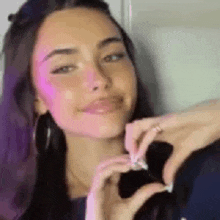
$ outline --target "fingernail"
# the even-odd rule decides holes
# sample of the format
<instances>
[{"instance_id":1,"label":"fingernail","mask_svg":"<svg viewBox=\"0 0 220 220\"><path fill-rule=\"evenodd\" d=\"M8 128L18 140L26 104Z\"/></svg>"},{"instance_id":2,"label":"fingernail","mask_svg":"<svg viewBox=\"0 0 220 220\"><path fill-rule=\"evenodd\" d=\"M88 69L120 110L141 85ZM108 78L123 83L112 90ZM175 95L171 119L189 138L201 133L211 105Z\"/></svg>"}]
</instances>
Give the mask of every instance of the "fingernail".
<instances>
[{"instance_id":1,"label":"fingernail","mask_svg":"<svg viewBox=\"0 0 220 220\"><path fill-rule=\"evenodd\" d=\"M133 171L138 171L142 169L141 165L140 165L136 162L134 163L132 163L131 167Z\"/></svg>"},{"instance_id":2,"label":"fingernail","mask_svg":"<svg viewBox=\"0 0 220 220\"><path fill-rule=\"evenodd\" d=\"M148 170L148 164L142 159L143 160L139 160L138 163L139 164L141 165L144 170Z\"/></svg>"},{"instance_id":3,"label":"fingernail","mask_svg":"<svg viewBox=\"0 0 220 220\"><path fill-rule=\"evenodd\" d=\"M170 193L174 192L173 191L174 184L172 182L171 184L165 187L166 191Z\"/></svg>"},{"instance_id":4,"label":"fingernail","mask_svg":"<svg viewBox=\"0 0 220 220\"><path fill-rule=\"evenodd\" d=\"M141 165L144 170L148 170L148 168L149 168L147 164L143 164Z\"/></svg>"}]
</instances>

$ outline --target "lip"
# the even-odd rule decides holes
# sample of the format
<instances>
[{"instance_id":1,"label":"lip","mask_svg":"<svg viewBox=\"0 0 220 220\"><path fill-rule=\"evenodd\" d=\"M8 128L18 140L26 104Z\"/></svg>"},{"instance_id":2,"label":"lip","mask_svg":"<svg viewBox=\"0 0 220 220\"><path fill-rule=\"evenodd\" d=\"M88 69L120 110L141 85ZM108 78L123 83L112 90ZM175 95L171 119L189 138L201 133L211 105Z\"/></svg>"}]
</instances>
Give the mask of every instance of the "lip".
<instances>
[{"instance_id":1,"label":"lip","mask_svg":"<svg viewBox=\"0 0 220 220\"><path fill-rule=\"evenodd\" d=\"M112 96L110 97L103 97L96 100L89 104L84 110L86 112L92 114L104 114L115 111L116 110L120 108L123 100L121 96Z\"/></svg>"}]
</instances>

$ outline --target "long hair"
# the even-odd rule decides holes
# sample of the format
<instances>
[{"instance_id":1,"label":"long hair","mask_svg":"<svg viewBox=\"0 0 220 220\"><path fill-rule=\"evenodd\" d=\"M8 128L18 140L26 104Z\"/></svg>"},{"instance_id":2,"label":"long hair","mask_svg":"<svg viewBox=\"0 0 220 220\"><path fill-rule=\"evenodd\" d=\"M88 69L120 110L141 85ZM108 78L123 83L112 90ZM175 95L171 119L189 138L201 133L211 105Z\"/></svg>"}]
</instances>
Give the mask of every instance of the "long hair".
<instances>
[{"instance_id":1,"label":"long hair","mask_svg":"<svg viewBox=\"0 0 220 220\"><path fill-rule=\"evenodd\" d=\"M139 76L135 61L135 51L133 43L127 34L112 16L109 10L108 4L101 0L30 0L21 6L16 14L8 16L12 23L5 36L3 43L3 52L5 60L3 82L3 92L0 113L2 121L1 125L0 138L1 143L0 154L1 169L0 174L3 173L4 167L11 164L25 163L34 151L33 146L33 130L35 122L34 105L35 92L31 83L30 68L30 58L32 54L38 29L44 20L50 13L67 8L84 7L100 10L107 15L120 31L122 37L130 59L135 69L138 85L138 96L135 110L130 122L136 119L153 116L153 112L147 99L148 95L147 91ZM49 122L51 129L51 140L49 144L49 149L41 151L37 156L37 179L35 185L31 202L27 211L22 219L64 219L71 211L71 202L68 198L67 193L67 188L65 182L65 157L66 147L64 135L61 129L59 129L52 117L48 114L43 127L47 128ZM24 206L25 202L25 198L23 198L23 202L19 201L20 206ZM40 139L45 137L35 137ZM2 186L0 190L4 190Z\"/></svg>"}]
</instances>

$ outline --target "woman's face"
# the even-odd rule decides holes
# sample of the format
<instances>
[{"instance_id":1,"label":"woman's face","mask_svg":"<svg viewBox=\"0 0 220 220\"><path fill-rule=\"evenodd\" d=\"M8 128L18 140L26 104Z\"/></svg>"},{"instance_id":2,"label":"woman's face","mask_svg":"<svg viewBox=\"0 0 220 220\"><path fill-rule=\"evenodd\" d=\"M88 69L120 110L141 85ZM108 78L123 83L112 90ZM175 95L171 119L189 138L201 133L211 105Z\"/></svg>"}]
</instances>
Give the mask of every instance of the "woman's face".
<instances>
[{"instance_id":1,"label":"woman's face","mask_svg":"<svg viewBox=\"0 0 220 220\"><path fill-rule=\"evenodd\" d=\"M121 36L119 31L109 18L101 12L95 10L83 8L75 8L52 13L47 17L38 32L37 38L32 59L31 71L33 82L37 92L36 109L40 115L49 110L57 124L66 134L74 136L87 136L97 138L108 138L115 137L122 134L125 128L125 124L129 121L134 111L137 97L137 83L134 68L129 58ZM105 102L101 102L93 106L94 109L90 111L86 108L91 102L104 97L109 99ZM108 108L113 106L114 111L110 112L100 112L104 109ZM110 99L113 95L117 99Z\"/></svg>"}]
</instances>

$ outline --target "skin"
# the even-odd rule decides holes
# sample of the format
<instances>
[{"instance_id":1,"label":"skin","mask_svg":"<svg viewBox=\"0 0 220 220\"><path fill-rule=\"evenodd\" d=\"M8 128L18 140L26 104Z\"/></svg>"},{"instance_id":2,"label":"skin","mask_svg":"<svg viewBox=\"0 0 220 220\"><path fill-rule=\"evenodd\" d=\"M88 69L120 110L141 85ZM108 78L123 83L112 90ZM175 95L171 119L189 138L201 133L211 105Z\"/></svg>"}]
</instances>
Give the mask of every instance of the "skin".
<instances>
[{"instance_id":1,"label":"skin","mask_svg":"<svg viewBox=\"0 0 220 220\"><path fill-rule=\"evenodd\" d=\"M125 125L133 115L137 98L137 82L134 68L131 61L128 56L123 41L119 42L113 42L102 48L97 47L100 41L110 37L116 37L121 38L120 32L107 16L100 11L83 8L75 8L54 12L46 18L39 30L38 33L31 62L31 71L33 83L37 93L35 105L37 114L43 114L49 111L59 127L62 129L65 135L67 144L66 176L69 187L71 197L86 196L91 188L94 171L100 162L105 160L125 153L124 140ZM97 98L114 94L123 96L123 105L120 109L112 113L101 115L89 114L83 111L84 107ZM68 54L56 55L43 62L44 58L52 51L58 49L71 48L77 48L78 52L74 54ZM53 70L68 64L75 66L73 67L65 68L59 73L53 74ZM126 56L119 58L115 54L123 52ZM76 190L70 190L73 184ZM98 90L92 90L97 86Z\"/></svg>"}]
</instances>

